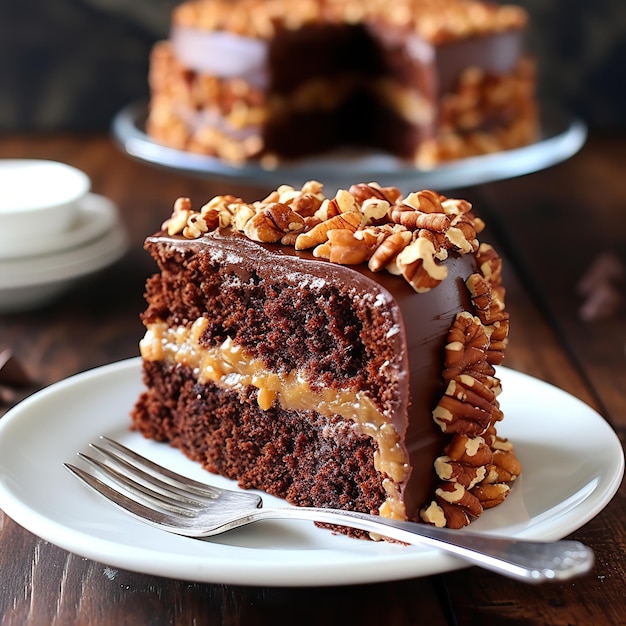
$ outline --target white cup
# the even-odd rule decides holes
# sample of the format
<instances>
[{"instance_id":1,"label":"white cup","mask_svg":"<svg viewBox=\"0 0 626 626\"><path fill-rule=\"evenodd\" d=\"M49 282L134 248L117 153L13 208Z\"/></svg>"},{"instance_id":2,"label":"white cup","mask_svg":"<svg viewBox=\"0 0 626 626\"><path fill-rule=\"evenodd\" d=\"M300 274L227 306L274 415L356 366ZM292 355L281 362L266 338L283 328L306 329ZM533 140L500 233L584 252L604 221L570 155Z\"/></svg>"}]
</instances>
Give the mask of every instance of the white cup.
<instances>
[{"instance_id":1,"label":"white cup","mask_svg":"<svg viewBox=\"0 0 626 626\"><path fill-rule=\"evenodd\" d=\"M76 219L79 211L79 201L89 192L91 184L88 176L80 170L63 163L44 160L14 159L0 159L0 248L4 242L33 238L52 237L69 230Z\"/></svg>"}]
</instances>

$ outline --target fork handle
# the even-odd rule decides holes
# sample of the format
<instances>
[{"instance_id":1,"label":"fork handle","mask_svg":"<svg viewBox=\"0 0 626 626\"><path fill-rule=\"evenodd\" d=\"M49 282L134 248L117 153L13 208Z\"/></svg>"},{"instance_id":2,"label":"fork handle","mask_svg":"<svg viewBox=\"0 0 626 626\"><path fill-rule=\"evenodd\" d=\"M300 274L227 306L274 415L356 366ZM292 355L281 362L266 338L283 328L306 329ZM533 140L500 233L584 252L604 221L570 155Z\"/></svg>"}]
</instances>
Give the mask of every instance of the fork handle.
<instances>
[{"instance_id":1,"label":"fork handle","mask_svg":"<svg viewBox=\"0 0 626 626\"><path fill-rule=\"evenodd\" d=\"M220 527L219 532L245 524L264 519L305 519L355 528L410 544L428 545L451 554L468 562L518 580L534 583L550 580L564 580L587 572L593 567L594 557L591 549L578 541L564 540L549 542L533 541L472 533L461 530L453 530L405 521L392 520L384 517L357 512L308 507L258 509L242 520L235 522L227 529L228 523Z\"/></svg>"}]
</instances>

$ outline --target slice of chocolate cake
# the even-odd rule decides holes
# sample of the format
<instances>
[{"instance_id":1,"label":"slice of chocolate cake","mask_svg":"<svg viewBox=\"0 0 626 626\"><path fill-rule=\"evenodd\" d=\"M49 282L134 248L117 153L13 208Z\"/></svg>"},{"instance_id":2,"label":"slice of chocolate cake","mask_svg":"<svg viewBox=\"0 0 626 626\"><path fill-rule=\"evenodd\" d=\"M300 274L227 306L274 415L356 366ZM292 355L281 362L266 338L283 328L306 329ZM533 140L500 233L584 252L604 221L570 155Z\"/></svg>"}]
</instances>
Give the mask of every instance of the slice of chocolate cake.
<instances>
[{"instance_id":1,"label":"slice of chocolate cake","mask_svg":"<svg viewBox=\"0 0 626 626\"><path fill-rule=\"evenodd\" d=\"M161 269L147 282L146 334L141 344L146 389L133 411L133 425L147 437L169 442L211 471L236 480L241 487L261 489L297 505L345 508L459 528L504 499L520 468L509 444L497 436L495 425L502 417L497 398L500 389L494 366L502 361L509 321L503 306L499 256L476 238L483 225L467 203L425 190L402 197L398 189L358 183L328 199L314 180L298 190L286 185L251 205L231 196L217 196L196 212L187 198L178 199L172 215L146 245Z\"/></svg>"}]
</instances>

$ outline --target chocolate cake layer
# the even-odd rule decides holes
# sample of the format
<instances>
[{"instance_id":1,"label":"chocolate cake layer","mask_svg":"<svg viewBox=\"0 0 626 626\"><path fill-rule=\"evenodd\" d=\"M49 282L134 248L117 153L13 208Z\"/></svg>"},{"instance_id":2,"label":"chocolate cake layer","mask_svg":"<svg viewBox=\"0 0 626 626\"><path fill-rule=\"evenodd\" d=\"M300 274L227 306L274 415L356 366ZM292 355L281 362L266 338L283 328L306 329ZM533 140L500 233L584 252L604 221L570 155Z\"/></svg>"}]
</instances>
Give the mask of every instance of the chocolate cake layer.
<instances>
[{"instance_id":1,"label":"chocolate cake layer","mask_svg":"<svg viewBox=\"0 0 626 626\"><path fill-rule=\"evenodd\" d=\"M255 388L249 387L239 392L229 391L211 383L199 384L193 372L184 366L173 367L163 362L147 362L145 369L146 383L154 392L147 392L135 416L135 427L151 438L169 442L203 465L208 470L236 480L244 488L258 488L300 506L325 506L377 513L386 496L374 468L375 447L371 439L357 434L344 420L327 418L310 411L286 411L276 404L264 412L258 405ZM162 411L164 402L175 409Z\"/></svg>"}]
</instances>

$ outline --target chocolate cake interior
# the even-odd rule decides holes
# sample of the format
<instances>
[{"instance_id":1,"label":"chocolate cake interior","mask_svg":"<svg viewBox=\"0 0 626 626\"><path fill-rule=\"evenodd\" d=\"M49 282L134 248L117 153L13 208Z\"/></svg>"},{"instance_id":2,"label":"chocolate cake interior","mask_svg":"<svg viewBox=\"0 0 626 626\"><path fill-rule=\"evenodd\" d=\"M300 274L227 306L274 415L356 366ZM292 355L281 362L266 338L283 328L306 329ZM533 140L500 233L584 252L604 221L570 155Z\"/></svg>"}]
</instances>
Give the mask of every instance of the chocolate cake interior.
<instances>
[{"instance_id":1,"label":"chocolate cake interior","mask_svg":"<svg viewBox=\"0 0 626 626\"><path fill-rule=\"evenodd\" d=\"M381 362L394 359L395 342L384 339L398 322L378 314L371 299L355 303L350 288L342 293L322 279L299 273L297 264L277 276L269 252L260 265L249 261L233 246L229 251L238 262L208 268L206 255L184 260L198 245L183 245L172 259L160 254L158 241L149 243L163 268L162 274L153 277L147 286L151 305L143 318L147 325L164 322L168 327L187 328L207 311L210 315L197 344L207 349L232 341L256 364L269 371L285 374L292 372L305 379L294 385L290 393L297 396L289 406L273 401L270 390L266 401L255 386L245 384L245 362L232 375L241 379L226 389L207 380L200 382L194 368L165 359L147 364L148 385L160 400L152 404L148 395L141 405L146 414L145 421L136 416L136 424L151 438L170 441L210 470L238 480L244 488L262 488L295 504L338 507L377 512L385 496L374 466L375 440L358 433L350 422L335 415L324 415L322 389L344 389L344 411L353 412L356 395L348 390L369 389L382 405L389 405L394 400L375 390L391 388ZM251 253L251 243L241 239L238 243ZM155 411L163 416L155 421Z\"/></svg>"},{"instance_id":2,"label":"chocolate cake interior","mask_svg":"<svg viewBox=\"0 0 626 626\"><path fill-rule=\"evenodd\" d=\"M390 105L388 87L398 84L418 93L434 107L433 70L429 63L421 64L409 55L402 41L387 37L376 36L370 27L364 24L308 24L295 31L283 30L270 42L268 58L269 85L268 96L270 114L263 135L267 151L291 157L326 151L338 147L375 148L409 158L420 140L432 135L432 126L418 128Z\"/></svg>"}]
</instances>

